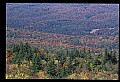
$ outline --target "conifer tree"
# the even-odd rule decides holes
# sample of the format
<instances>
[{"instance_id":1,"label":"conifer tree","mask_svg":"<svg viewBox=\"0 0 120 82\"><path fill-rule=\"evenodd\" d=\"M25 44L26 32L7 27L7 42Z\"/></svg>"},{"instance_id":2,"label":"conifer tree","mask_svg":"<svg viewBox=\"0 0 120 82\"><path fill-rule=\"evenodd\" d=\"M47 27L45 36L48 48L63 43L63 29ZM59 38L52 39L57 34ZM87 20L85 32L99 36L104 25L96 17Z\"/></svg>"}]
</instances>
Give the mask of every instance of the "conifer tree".
<instances>
[{"instance_id":1,"label":"conifer tree","mask_svg":"<svg viewBox=\"0 0 120 82\"><path fill-rule=\"evenodd\" d=\"M107 63L108 59L109 61L107 49L105 49L105 53L103 57L103 64Z\"/></svg>"},{"instance_id":2,"label":"conifer tree","mask_svg":"<svg viewBox=\"0 0 120 82\"><path fill-rule=\"evenodd\" d=\"M35 73L42 69L42 65L41 60L39 56L39 53L34 53L33 57L32 58L32 62L33 64L32 68L34 73Z\"/></svg>"},{"instance_id":3,"label":"conifer tree","mask_svg":"<svg viewBox=\"0 0 120 82\"><path fill-rule=\"evenodd\" d=\"M86 53L86 50L84 46L83 52Z\"/></svg>"},{"instance_id":4,"label":"conifer tree","mask_svg":"<svg viewBox=\"0 0 120 82\"><path fill-rule=\"evenodd\" d=\"M54 60L53 59L51 60L50 61L46 71L49 75L50 74L51 77L55 77L56 75L56 69L55 71L56 64L54 64Z\"/></svg>"},{"instance_id":5,"label":"conifer tree","mask_svg":"<svg viewBox=\"0 0 120 82\"><path fill-rule=\"evenodd\" d=\"M58 74L59 79L60 78L64 77L65 72L64 67L60 67L57 74Z\"/></svg>"},{"instance_id":6,"label":"conifer tree","mask_svg":"<svg viewBox=\"0 0 120 82\"><path fill-rule=\"evenodd\" d=\"M112 61L113 64L117 64L117 60L115 52L113 52L111 61Z\"/></svg>"}]
</instances>

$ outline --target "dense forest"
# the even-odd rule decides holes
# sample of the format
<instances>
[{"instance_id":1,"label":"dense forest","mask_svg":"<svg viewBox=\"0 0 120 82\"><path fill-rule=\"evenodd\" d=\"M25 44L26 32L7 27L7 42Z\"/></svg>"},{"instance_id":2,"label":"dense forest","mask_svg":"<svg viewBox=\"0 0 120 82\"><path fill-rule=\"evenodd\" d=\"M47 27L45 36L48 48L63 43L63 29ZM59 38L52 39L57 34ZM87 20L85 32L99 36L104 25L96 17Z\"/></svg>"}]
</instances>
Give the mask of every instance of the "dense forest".
<instances>
[{"instance_id":1,"label":"dense forest","mask_svg":"<svg viewBox=\"0 0 120 82\"><path fill-rule=\"evenodd\" d=\"M119 4L79 4L75 3L71 4L61 3L63 4L57 3L6 3L6 60L6 79L68 79L91 80L118 80L118 76L119 76L118 72L119 60Z\"/></svg>"},{"instance_id":2,"label":"dense forest","mask_svg":"<svg viewBox=\"0 0 120 82\"><path fill-rule=\"evenodd\" d=\"M113 35L118 35L119 19L119 6L116 4L103 5L87 4L36 4L38 3L30 4L11 4L10 3L6 4L7 8L6 9L7 11L6 16L7 14L6 26L8 27L21 28L29 30L37 31L42 32L52 33L70 35L79 35L77 36L86 35L93 35L94 37L94 34L90 33L91 31L95 29L99 29L96 34L97 35L108 35L106 36ZM109 29L109 28L113 28L114 29Z\"/></svg>"},{"instance_id":3,"label":"dense forest","mask_svg":"<svg viewBox=\"0 0 120 82\"><path fill-rule=\"evenodd\" d=\"M118 79L118 60L116 57L116 52L112 51L108 52L108 50L104 48L104 52L97 55L96 54L92 54L90 50L86 50L85 48L82 50L78 50L76 49L72 51L69 50L65 52L56 51L56 53L50 53L49 51L45 51L36 47L32 46L30 46L27 42L21 43L23 42L19 42L19 44L12 44L14 45L10 48L7 48L6 55L7 68L6 69L6 78L9 79L69 79L94 80L113 80Z\"/></svg>"},{"instance_id":4,"label":"dense forest","mask_svg":"<svg viewBox=\"0 0 120 82\"><path fill-rule=\"evenodd\" d=\"M24 41L28 42L28 43L40 48L46 49L52 51L60 50L60 49L64 50L74 48L79 48L77 49L84 48L86 46L88 48L92 50L92 52L97 52L101 50L103 48L108 48L108 50L111 50L118 51L119 47L119 37L118 35L110 36L89 36L91 35L87 36L74 36L59 34L52 33L48 33L33 31L22 29L11 28L7 28L7 33L6 35L8 44L7 42L8 47L9 46L13 43L16 43L20 41L24 42ZM118 52L117 53L118 55Z\"/></svg>"}]
</instances>

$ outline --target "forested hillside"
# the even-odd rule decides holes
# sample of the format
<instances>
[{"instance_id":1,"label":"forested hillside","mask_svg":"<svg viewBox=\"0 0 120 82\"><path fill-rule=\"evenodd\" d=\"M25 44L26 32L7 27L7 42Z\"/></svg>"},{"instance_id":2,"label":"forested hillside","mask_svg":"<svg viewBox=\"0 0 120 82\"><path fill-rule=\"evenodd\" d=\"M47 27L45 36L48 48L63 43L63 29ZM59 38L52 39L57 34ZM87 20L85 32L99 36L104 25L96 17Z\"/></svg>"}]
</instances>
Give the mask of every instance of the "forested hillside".
<instances>
[{"instance_id":1,"label":"forested hillside","mask_svg":"<svg viewBox=\"0 0 120 82\"><path fill-rule=\"evenodd\" d=\"M113 80L118 79L118 61L115 55L115 52L113 51L108 52L106 48L104 51L104 52L97 55L93 54L91 54L90 50L86 50L84 47L84 50L78 50L76 49L73 51L68 50L67 52L61 52L57 51L55 54L51 53L48 51L43 52L43 51L33 46L30 46L28 43L24 42L25 43L20 42L19 44L15 44L10 48L7 49L6 57L7 57L6 61L7 63L6 74L6 78L9 79L61 79L71 79L90 80Z\"/></svg>"},{"instance_id":2,"label":"forested hillside","mask_svg":"<svg viewBox=\"0 0 120 82\"><path fill-rule=\"evenodd\" d=\"M119 4L83 4L72 3L74 4L66 3L6 3L6 79L68 79L91 80L118 80L119 50Z\"/></svg>"},{"instance_id":3,"label":"forested hillside","mask_svg":"<svg viewBox=\"0 0 120 82\"><path fill-rule=\"evenodd\" d=\"M38 31L43 32L54 33L58 34L75 35L80 35L78 36L85 35L93 35L95 34L91 33L90 32L95 29L99 29L96 34L97 35L116 35L118 34L118 30L119 22L118 23L119 18L118 17L119 13L119 9L117 4L106 5L82 4L37 4L33 3L35 4L10 4L5 6L7 6L6 10L7 10L6 16L7 14L7 23L6 25L7 27L22 28L30 30ZM109 28L113 28L114 29L109 29ZM104 32L102 31L105 30Z\"/></svg>"},{"instance_id":4,"label":"forested hillside","mask_svg":"<svg viewBox=\"0 0 120 82\"><path fill-rule=\"evenodd\" d=\"M46 49L50 51L54 51L53 52L60 50L65 51L68 49L72 49L76 48L79 49L83 49L85 47L86 49L90 49L91 51L95 53L96 52L102 51L102 48L107 48L108 50L112 50L117 51L117 55L118 54L119 46L119 39L118 35L112 36L74 36L59 34L51 33L47 33L35 31L31 31L23 29L9 28L7 30L7 35L6 33L7 39L7 46L9 46L14 43L18 43L20 41L25 42L23 41L29 42L29 44L33 45L39 48L42 48L46 50Z\"/></svg>"}]
</instances>

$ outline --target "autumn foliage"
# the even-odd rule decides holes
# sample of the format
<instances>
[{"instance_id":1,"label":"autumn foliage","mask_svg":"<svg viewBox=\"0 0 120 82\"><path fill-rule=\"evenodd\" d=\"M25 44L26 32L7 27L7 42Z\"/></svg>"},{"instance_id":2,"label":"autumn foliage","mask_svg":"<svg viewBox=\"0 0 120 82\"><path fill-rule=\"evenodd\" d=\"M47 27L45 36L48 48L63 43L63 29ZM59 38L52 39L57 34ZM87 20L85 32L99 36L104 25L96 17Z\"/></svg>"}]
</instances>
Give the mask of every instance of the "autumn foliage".
<instances>
[{"instance_id":1,"label":"autumn foliage","mask_svg":"<svg viewBox=\"0 0 120 82\"><path fill-rule=\"evenodd\" d=\"M92 54L92 57L90 51L88 52L89 51L85 49L83 50L79 50L75 49L72 51L63 52L57 51L56 53L52 53L49 51L44 51L35 47L34 46L30 46L29 44L25 42L25 43L20 42L19 44L14 44L12 47L10 52L6 54L7 67L6 70L6 79L46 79L73 79L92 80L107 80L118 79L118 60L114 57L116 57L114 52L107 52L109 51L105 49L105 52L102 54L98 55ZM11 55L8 54L12 53L11 54Z\"/></svg>"}]
</instances>

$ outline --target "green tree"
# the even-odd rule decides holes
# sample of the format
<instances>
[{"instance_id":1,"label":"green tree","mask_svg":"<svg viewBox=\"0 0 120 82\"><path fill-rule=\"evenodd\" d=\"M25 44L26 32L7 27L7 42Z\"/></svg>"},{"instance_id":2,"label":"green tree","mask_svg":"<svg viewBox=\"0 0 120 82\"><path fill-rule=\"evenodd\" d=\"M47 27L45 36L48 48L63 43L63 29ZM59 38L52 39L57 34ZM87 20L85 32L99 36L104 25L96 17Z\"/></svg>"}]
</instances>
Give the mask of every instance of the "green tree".
<instances>
[{"instance_id":1,"label":"green tree","mask_svg":"<svg viewBox=\"0 0 120 82\"><path fill-rule=\"evenodd\" d=\"M80 49L78 56L79 58L83 58L82 52L83 53Z\"/></svg>"},{"instance_id":2,"label":"green tree","mask_svg":"<svg viewBox=\"0 0 120 82\"><path fill-rule=\"evenodd\" d=\"M34 53L40 53L39 49L35 47L32 47Z\"/></svg>"},{"instance_id":3,"label":"green tree","mask_svg":"<svg viewBox=\"0 0 120 82\"><path fill-rule=\"evenodd\" d=\"M26 41L23 46L23 48L24 56L25 60L30 61L32 58L32 51L30 46Z\"/></svg>"},{"instance_id":4,"label":"green tree","mask_svg":"<svg viewBox=\"0 0 120 82\"><path fill-rule=\"evenodd\" d=\"M91 59L91 53L89 49L87 52L87 59Z\"/></svg>"},{"instance_id":5,"label":"green tree","mask_svg":"<svg viewBox=\"0 0 120 82\"><path fill-rule=\"evenodd\" d=\"M75 67L79 65L78 59L77 56L74 60L73 58L74 65Z\"/></svg>"},{"instance_id":6,"label":"green tree","mask_svg":"<svg viewBox=\"0 0 120 82\"><path fill-rule=\"evenodd\" d=\"M95 68L96 66L101 64L101 62L98 57L95 57L92 62L92 63L94 66Z\"/></svg>"},{"instance_id":7,"label":"green tree","mask_svg":"<svg viewBox=\"0 0 120 82\"><path fill-rule=\"evenodd\" d=\"M50 60L50 52L47 50L45 57L45 60L48 61Z\"/></svg>"},{"instance_id":8,"label":"green tree","mask_svg":"<svg viewBox=\"0 0 120 82\"><path fill-rule=\"evenodd\" d=\"M74 52L74 53L76 56L76 58L79 54L79 52L76 48Z\"/></svg>"},{"instance_id":9,"label":"green tree","mask_svg":"<svg viewBox=\"0 0 120 82\"><path fill-rule=\"evenodd\" d=\"M22 51L19 53L24 53L24 44L21 42L19 42L19 49Z\"/></svg>"},{"instance_id":10,"label":"green tree","mask_svg":"<svg viewBox=\"0 0 120 82\"><path fill-rule=\"evenodd\" d=\"M21 54L17 53L19 52L14 52L16 53L13 53L14 57L15 58L11 59L11 63L16 64L18 64L19 67L22 62L21 58Z\"/></svg>"},{"instance_id":11,"label":"green tree","mask_svg":"<svg viewBox=\"0 0 120 82\"><path fill-rule=\"evenodd\" d=\"M66 57L66 63L68 67L71 63L70 58L71 57Z\"/></svg>"},{"instance_id":12,"label":"green tree","mask_svg":"<svg viewBox=\"0 0 120 82\"><path fill-rule=\"evenodd\" d=\"M65 69L64 73L65 71L65 75L69 75L71 71L69 67L67 66L66 65Z\"/></svg>"},{"instance_id":13,"label":"green tree","mask_svg":"<svg viewBox=\"0 0 120 82\"><path fill-rule=\"evenodd\" d=\"M65 72L64 67L60 67L57 73L58 77L60 78L64 77Z\"/></svg>"},{"instance_id":14,"label":"green tree","mask_svg":"<svg viewBox=\"0 0 120 82\"><path fill-rule=\"evenodd\" d=\"M115 52L114 53L113 51L111 60L113 64L117 64L118 61L117 60Z\"/></svg>"},{"instance_id":15,"label":"green tree","mask_svg":"<svg viewBox=\"0 0 120 82\"><path fill-rule=\"evenodd\" d=\"M70 73L72 65L71 64L70 57L66 57L66 65L65 70L67 76L69 73Z\"/></svg>"},{"instance_id":16,"label":"green tree","mask_svg":"<svg viewBox=\"0 0 120 82\"><path fill-rule=\"evenodd\" d=\"M47 68L46 72L52 77L55 77L56 76L56 72L55 67L56 69L56 64L54 64L54 60L53 59L51 60L50 61Z\"/></svg>"},{"instance_id":17,"label":"green tree","mask_svg":"<svg viewBox=\"0 0 120 82\"><path fill-rule=\"evenodd\" d=\"M13 57L15 58L11 59L11 61L12 63L17 64L18 64L18 66L21 64L24 59L25 54L23 50L23 43L21 42L17 45L18 44L14 44L12 50L13 48Z\"/></svg>"},{"instance_id":18,"label":"green tree","mask_svg":"<svg viewBox=\"0 0 120 82\"><path fill-rule=\"evenodd\" d=\"M105 49L105 53L103 57L103 64L107 63L107 62L109 59L107 49Z\"/></svg>"},{"instance_id":19,"label":"green tree","mask_svg":"<svg viewBox=\"0 0 120 82\"><path fill-rule=\"evenodd\" d=\"M86 67L90 72L91 70L90 63L92 63L90 61L86 63Z\"/></svg>"},{"instance_id":20,"label":"green tree","mask_svg":"<svg viewBox=\"0 0 120 82\"><path fill-rule=\"evenodd\" d=\"M34 53L34 54L32 58L32 64L33 62L32 68L34 73L39 72L37 71L42 70L42 63L40 58L39 53Z\"/></svg>"},{"instance_id":21,"label":"green tree","mask_svg":"<svg viewBox=\"0 0 120 82\"><path fill-rule=\"evenodd\" d=\"M109 54L107 51L107 49L105 49L105 54L103 59L105 60L103 60L104 64L108 62L113 62L111 63L116 64L117 63L117 59L115 54L116 53L111 51Z\"/></svg>"},{"instance_id":22,"label":"green tree","mask_svg":"<svg viewBox=\"0 0 120 82\"><path fill-rule=\"evenodd\" d=\"M17 52L19 52L19 45L15 44L13 44L12 51L12 53Z\"/></svg>"},{"instance_id":23,"label":"green tree","mask_svg":"<svg viewBox=\"0 0 120 82\"><path fill-rule=\"evenodd\" d=\"M83 52L86 53L86 50L84 46Z\"/></svg>"},{"instance_id":24,"label":"green tree","mask_svg":"<svg viewBox=\"0 0 120 82\"><path fill-rule=\"evenodd\" d=\"M81 53L80 58L87 58L87 57L86 53L82 52Z\"/></svg>"},{"instance_id":25,"label":"green tree","mask_svg":"<svg viewBox=\"0 0 120 82\"><path fill-rule=\"evenodd\" d=\"M60 63L63 65L66 60L66 58L65 54L62 53L60 59Z\"/></svg>"}]
</instances>

